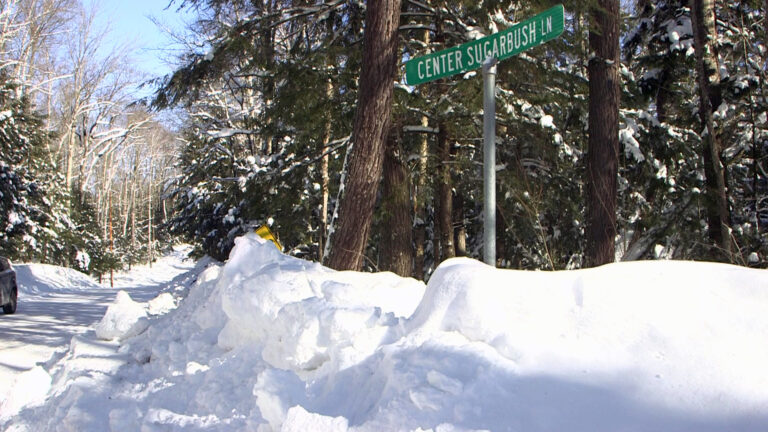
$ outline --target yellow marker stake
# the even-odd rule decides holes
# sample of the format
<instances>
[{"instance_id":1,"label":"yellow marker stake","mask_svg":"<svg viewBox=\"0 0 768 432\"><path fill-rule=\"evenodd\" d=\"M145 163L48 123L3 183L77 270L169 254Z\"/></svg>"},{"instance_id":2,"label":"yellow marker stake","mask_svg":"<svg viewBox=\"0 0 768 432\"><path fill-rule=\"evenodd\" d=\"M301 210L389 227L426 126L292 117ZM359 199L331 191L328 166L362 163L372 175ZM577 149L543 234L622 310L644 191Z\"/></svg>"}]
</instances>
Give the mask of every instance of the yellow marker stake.
<instances>
[{"instance_id":1,"label":"yellow marker stake","mask_svg":"<svg viewBox=\"0 0 768 432\"><path fill-rule=\"evenodd\" d=\"M255 233L264 239L271 241L282 253L282 246L267 225L262 225L256 229Z\"/></svg>"}]
</instances>

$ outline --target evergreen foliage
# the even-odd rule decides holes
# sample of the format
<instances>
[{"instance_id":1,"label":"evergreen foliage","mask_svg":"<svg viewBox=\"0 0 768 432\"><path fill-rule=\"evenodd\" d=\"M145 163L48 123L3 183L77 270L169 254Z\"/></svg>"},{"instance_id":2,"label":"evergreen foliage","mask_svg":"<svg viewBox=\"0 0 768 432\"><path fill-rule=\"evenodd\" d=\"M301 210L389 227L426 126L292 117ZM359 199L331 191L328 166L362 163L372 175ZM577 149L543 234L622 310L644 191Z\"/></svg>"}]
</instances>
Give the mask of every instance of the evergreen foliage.
<instances>
[{"instance_id":1,"label":"evergreen foliage","mask_svg":"<svg viewBox=\"0 0 768 432\"><path fill-rule=\"evenodd\" d=\"M82 191L78 186L72 189L71 213L70 217L74 226L66 240L69 252L68 261L72 267L82 272L96 276L100 278L111 270L118 270L122 268L122 263L110 249L109 244L101 238L99 234L102 229L97 219L97 213L91 194Z\"/></svg>"},{"instance_id":2,"label":"evergreen foliage","mask_svg":"<svg viewBox=\"0 0 768 432\"><path fill-rule=\"evenodd\" d=\"M57 179L52 168L47 150L49 136L42 127L42 119L34 112L26 98L18 97L17 86L4 73L0 73L0 254L18 261L48 259L57 262L65 261L62 256L64 247L59 238L60 233L69 227L68 220L54 211L59 207L50 198L56 198L54 183Z\"/></svg>"},{"instance_id":3,"label":"evergreen foliage","mask_svg":"<svg viewBox=\"0 0 768 432\"><path fill-rule=\"evenodd\" d=\"M128 107L127 91L134 72L121 63L125 58L121 48L103 49L104 35L96 22L96 6L77 1L25 1L4 2L1 7L4 25L0 32L0 253L18 262L42 262L71 267L98 276L123 266L123 256L126 263L153 259L158 236L152 224L161 224L165 214L153 219L151 213L166 208L166 202L158 198L159 184L174 173L166 165L174 137L139 106ZM113 225L119 226L118 241L112 241ZM140 248L136 240L144 240Z\"/></svg>"},{"instance_id":4,"label":"evergreen foliage","mask_svg":"<svg viewBox=\"0 0 768 432\"><path fill-rule=\"evenodd\" d=\"M196 28L205 40L200 51L189 51L182 67L166 80L155 101L158 106L178 104L187 107L186 142L178 167L184 172L169 189L177 202L170 230L198 243L201 252L226 259L235 237L269 220L286 247L295 254L319 260L324 234L320 216L334 214L334 198L344 184L344 161L356 97L365 3L354 1L268 1L256 2L188 0L176 4L195 7L201 15ZM768 221L768 139L765 28L762 2L717 2L717 53L720 67L723 104L716 108L716 129L723 146L734 252L724 257L707 235L704 167L692 26L688 2L640 0L622 5L621 54L620 153L616 247L618 259L716 259L764 267L768 253L765 228ZM587 135L589 3L566 1L566 31L560 38L499 64L497 77L498 253L501 265L516 268L559 269L584 266L584 176ZM414 87L396 82L393 123L409 174L405 180L413 207L414 250L424 249L414 275L424 277L445 257L444 242L453 236L456 254L482 256L482 90L479 70ZM399 34L404 60L450 47L502 29L552 6L551 1L403 1ZM366 269L378 269L388 251L381 247L393 232L384 195L374 217L374 230L366 254ZM438 231L446 178L439 173L447 166L453 229L448 237ZM324 154L330 154L330 208L322 208L320 162ZM447 153L437 147L445 140Z\"/></svg>"},{"instance_id":5,"label":"evergreen foliage","mask_svg":"<svg viewBox=\"0 0 768 432\"><path fill-rule=\"evenodd\" d=\"M194 1L203 15L198 23L210 50L206 53L189 53L185 65L170 77L155 98L155 104L161 107L177 101L189 109L186 133L187 145L179 162L183 173L169 192L176 198L176 210L169 226L171 231L197 243L201 252L221 259L226 258L236 237L272 219L282 242L291 245L293 254L317 256L320 213L318 192L320 188L318 161L325 154L331 154L331 163L338 165L350 132L359 53L356 47L362 24L361 5L335 2L326 6L313 6L269 1L261 7L249 2L224 4L214 1ZM328 123L332 139L325 147L321 138ZM236 24L232 26L222 24L233 20ZM280 21L283 14L293 18Z\"/></svg>"}]
</instances>

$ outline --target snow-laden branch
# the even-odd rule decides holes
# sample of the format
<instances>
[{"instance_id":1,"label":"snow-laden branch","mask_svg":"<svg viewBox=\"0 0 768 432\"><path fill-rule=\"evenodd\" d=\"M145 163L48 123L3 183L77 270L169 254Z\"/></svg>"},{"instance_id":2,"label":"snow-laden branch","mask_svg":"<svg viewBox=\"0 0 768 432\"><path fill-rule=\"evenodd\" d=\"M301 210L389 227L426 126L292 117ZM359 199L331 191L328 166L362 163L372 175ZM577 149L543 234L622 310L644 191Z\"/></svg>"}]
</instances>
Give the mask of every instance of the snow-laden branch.
<instances>
[{"instance_id":1,"label":"snow-laden branch","mask_svg":"<svg viewBox=\"0 0 768 432\"><path fill-rule=\"evenodd\" d=\"M258 131L254 130L241 129L231 128L224 128L217 130L210 130L206 131L207 135L214 138L229 138L233 136L240 135L249 135L258 133Z\"/></svg>"},{"instance_id":2,"label":"snow-laden branch","mask_svg":"<svg viewBox=\"0 0 768 432\"><path fill-rule=\"evenodd\" d=\"M436 10L432 7L425 3L415 0L407 0L410 4L425 10L432 14L436 14Z\"/></svg>"},{"instance_id":3,"label":"snow-laden branch","mask_svg":"<svg viewBox=\"0 0 768 432\"><path fill-rule=\"evenodd\" d=\"M90 159L86 172L86 176L82 184L86 186L91 177L95 166L103 156L113 151L117 147L126 141L132 132L138 129L151 120L147 118L138 122L130 124L127 128L120 128L112 130L99 134L102 139L95 143L91 151L85 156L96 154ZM94 138L98 135L93 135Z\"/></svg>"},{"instance_id":4,"label":"snow-laden branch","mask_svg":"<svg viewBox=\"0 0 768 432\"><path fill-rule=\"evenodd\" d=\"M427 126L417 125L407 125L403 127L403 132L408 133L421 133L438 134L440 130L437 128L432 128Z\"/></svg>"}]
</instances>

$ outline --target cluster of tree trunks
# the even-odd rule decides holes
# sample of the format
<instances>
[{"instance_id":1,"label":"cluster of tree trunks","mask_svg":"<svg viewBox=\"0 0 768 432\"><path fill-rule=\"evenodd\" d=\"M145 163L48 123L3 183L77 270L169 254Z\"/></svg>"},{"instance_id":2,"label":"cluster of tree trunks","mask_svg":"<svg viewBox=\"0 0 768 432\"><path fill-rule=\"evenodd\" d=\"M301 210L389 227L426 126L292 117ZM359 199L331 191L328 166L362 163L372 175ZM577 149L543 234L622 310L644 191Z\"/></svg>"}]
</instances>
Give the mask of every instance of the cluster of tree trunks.
<instances>
[{"instance_id":1,"label":"cluster of tree trunks","mask_svg":"<svg viewBox=\"0 0 768 432\"><path fill-rule=\"evenodd\" d=\"M423 200L413 198L416 230L411 230L407 175L396 133L391 133L388 141L392 87L397 61L397 28L401 1L370 2L366 16L363 63L347 180L340 202L338 226L332 235L328 266L339 269L361 269L371 223L371 219L383 166L387 169L384 185L387 225L408 227L386 236L381 248L393 250L384 253L383 267L400 273L419 275L424 262ZM612 0L598 0L590 9L589 47L591 54L587 68L589 80L589 132L585 180L586 266L597 266L615 261L617 190L619 151L618 137L620 90L619 2ZM703 147L708 203L709 236L724 254L731 254L730 220L722 157L713 113L721 101L717 58L712 40L716 33L713 0L691 0L699 94L701 101L699 113L703 131ZM444 125L440 125L436 145L440 163L438 167L435 256L439 261L456 255L453 221L453 209L450 166L451 148ZM425 161L422 161L415 190L420 191L424 189ZM426 137L423 142L422 157L426 154ZM660 116L664 116L662 100Z\"/></svg>"}]
</instances>

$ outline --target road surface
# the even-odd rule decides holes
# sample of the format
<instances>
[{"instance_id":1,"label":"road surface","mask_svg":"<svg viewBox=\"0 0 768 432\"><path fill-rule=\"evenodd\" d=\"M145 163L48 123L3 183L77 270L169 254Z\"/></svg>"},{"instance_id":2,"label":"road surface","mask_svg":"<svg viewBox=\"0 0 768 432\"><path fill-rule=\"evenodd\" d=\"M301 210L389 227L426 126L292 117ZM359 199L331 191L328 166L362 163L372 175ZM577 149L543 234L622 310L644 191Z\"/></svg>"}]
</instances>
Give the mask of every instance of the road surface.
<instances>
[{"instance_id":1,"label":"road surface","mask_svg":"<svg viewBox=\"0 0 768 432\"><path fill-rule=\"evenodd\" d=\"M190 261L184 261L185 249L177 248L174 253L161 259L150 268L145 266L134 267L132 271L117 275L114 288L110 288L108 278L102 286L79 273L58 267L38 264L22 264L14 266L20 287L18 308L15 314L5 315L0 312L0 402L5 398L17 375L47 361L58 351L67 349L73 336L90 331L92 326L100 321L109 305L113 302L119 290L125 290L135 301L144 302L154 298L164 286L177 276L188 271L194 264Z\"/></svg>"}]
</instances>

